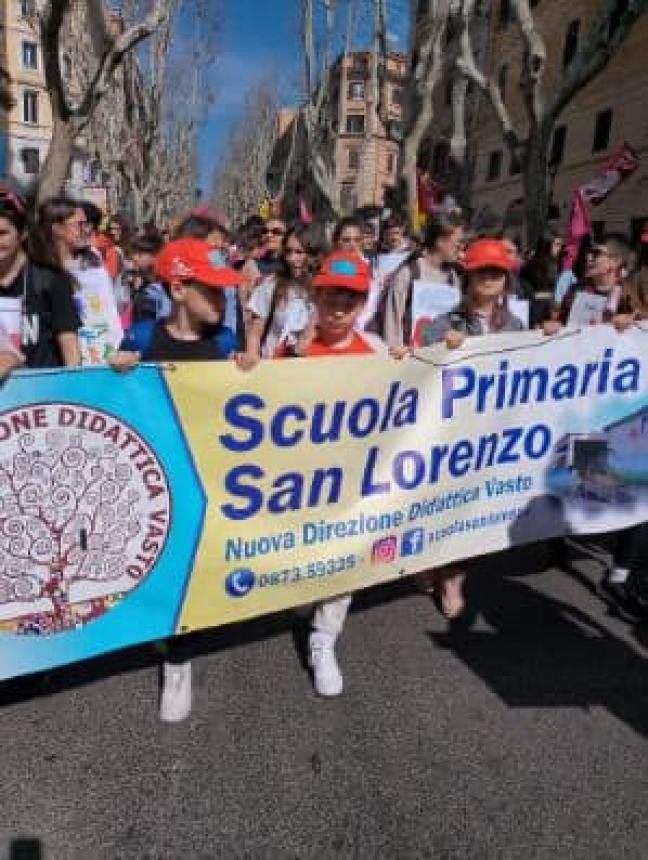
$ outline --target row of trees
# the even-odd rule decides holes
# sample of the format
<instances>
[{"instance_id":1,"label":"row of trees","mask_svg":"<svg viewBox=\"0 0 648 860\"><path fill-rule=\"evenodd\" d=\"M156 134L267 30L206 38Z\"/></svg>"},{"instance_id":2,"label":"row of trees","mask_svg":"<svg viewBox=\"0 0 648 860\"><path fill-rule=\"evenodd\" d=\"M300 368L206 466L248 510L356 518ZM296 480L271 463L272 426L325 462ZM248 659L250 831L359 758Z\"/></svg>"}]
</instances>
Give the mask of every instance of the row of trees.
<instances>
[{"instance_id":1,"label":"row of trees","mask_svg":"<svg viewBox=\"0 0 648 860\"><path fill-rule=\"evenodd\" d=\"M117 12L110 10L104 0L50 0L34 6L30 23L41 40L46 87L52 107L53 131L51 143L37 186L38 200L61 192L76 148L98 163L109 180L114 206L130 211L138 225L150 220L167 220L193 203L197 179L197 132L214 94L209 72L216 56L221 15L220 0L123 0Z\"/></svg>"},{"instance_id":2,"label":"row of trees","mask_svg":"<svg viewBox=\"0 0 648 860\"><path fill-rule=\"evenodd\" d=\"M549 73L546 38L537 24L541 5L533 0L419 0L411 3L412 13L408 73L403 89L403 123L391 122L387 109L387 87L388 19L406 2L385 0L301 0L301 48L303 59L303 90L294 126L300 139L297 145L284 146L282 155L290 162L282 173L297 172L300 185L332 210L339 210L335 169L335 106L332 102L331 75L333 59L351 51L358 17L370 8L372 57L366 87L365 135L367 148L377 129L397 144L399 155L398 177L401 204L412 212L417 200L416 175L430 129L439 124L440 93L451 89L450 120L447 141L459 195L465 199L470 186L472 134L474 113L484 105L493 112L504 143L519 166L523 187L527 238L532 244L546 225L550 194L548 162L554 130L563 112L581 90L600 74L619 51L639 20L648 10L648 0L601 0L588 28L576 42L572 58L561 77ZM510 16L519 57L520 76L505 89L489 58L488 43L494 28L494 16ZM247 125L253 124L252 103L248 103ZM516 109L520 94L522 109Z\"/></svg>"}]
</instances>

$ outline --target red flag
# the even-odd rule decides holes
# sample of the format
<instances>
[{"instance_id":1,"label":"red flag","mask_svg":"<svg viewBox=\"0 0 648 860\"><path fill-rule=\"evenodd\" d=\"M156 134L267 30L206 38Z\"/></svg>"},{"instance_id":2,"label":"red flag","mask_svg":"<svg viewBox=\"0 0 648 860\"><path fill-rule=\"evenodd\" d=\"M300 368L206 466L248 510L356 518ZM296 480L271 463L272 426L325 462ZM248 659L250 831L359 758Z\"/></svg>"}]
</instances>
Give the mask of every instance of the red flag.
<instances>
[{"instance_id":1,"label":"red flag","mask_svg":"<svg viewBox=\"0 0 648 860\"><path fill-rule=\"evenodd\" d=\"M566 253L563 264L564 269L570 269L575 261L577 256L581 240L591 233L591 228L589 215L583 194L581 189L577 189L573 192L566 241Z\"/></svg>"},{"instance_id":2,"label":"red flag","mask_svg":"<svg viewBox=\"0 0 648 860\"><path fill-rule=\"evenodd\" d=\"M616 187L620 184L629 176L636 171L639 165L639 156L625 141L613 154L603 166L601 170L592 180L580 188L584 199L589 205L596 206L602 203Z\"/></svg>"},{"instance_id":3,"label":"red flag","mask_svg":"<svg viewBox=\"0 0 648 860\"><path fill-rule=\"evenodd\" d=\"M432 180L428 174L417 168L417 190L418 206L419 212L425 215L433 214L439 206L442 200L442 189Z\"/></svg>"},{"instance_id":4,"label":"red flag","mask_svg":"<svg viewBox=\"0 0 648 860\"><path fill-rule=\"evenodd\" d=\"M299 215L300 221L304 224L308 225L313 223L313 216L306 202L302 196L300 196L299 201Z\"/></svg>"}]
</instances>

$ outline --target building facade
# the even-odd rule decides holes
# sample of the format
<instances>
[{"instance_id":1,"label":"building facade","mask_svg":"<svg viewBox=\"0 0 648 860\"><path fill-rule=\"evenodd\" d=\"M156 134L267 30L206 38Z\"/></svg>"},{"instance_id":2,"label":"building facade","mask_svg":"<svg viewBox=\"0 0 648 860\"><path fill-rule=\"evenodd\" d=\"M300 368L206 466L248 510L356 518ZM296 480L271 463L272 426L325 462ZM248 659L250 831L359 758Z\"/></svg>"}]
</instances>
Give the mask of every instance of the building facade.
<instances>
[{"instance_id":1,"label":"building facade","mask_svg":"<svg viewBox=\"0 0 648 860\"><path fill-rule=\"evenodd\" d=\"M550 149L548 182L552 192L550 211L557 227L564 228L567 221L572 191L592 179L616 149L626 140L640 158L640 168L602 204L591 209L592 226L596 233L620 231L635 238L643 220L648 219L648 115L645 108L648 98L648 66L644 60L648 40L648 16L644 16L636 25L621 49L605 69L568 104L557 124ZM519 170L502 139L498 123L486 98L474 96L474 113L469 130L472 148L471 205L478 221L492 217L512 226L521 225L522 186ZM544 86L546 92L559 85L601 7L601 0L539 0L531 4L534 18L546 44L547 58ZM523 56L518 26L511 16L509 0L494 0L483 63L486 72L499 83L516 126L524 131L525 113L518 84ZM432 134L431 165L440 180L448 180L447 138L450 132L449 94L439 93L440 107ZM424 15L426 3L418 3Z\"/></svg>"},{"instance_id":2,"label":"building facade","mask_svg":"<svg viewBox=\"0 0 648 860\"><path fill-rule=\"evenodd\" d=\"M46 158L52 136L53 122L51 106L45 83L42 52L39 35L33 24L33 14L37 0L0 0L0 59L8 75L7 83L13 106L0 117L1 128L0 149L0 175L10 175L26 188L35 183ZM74 151L65 190L70 196L87 198L105 207L106 192L103 186L100 165L89 157L84 147L84 141L80 140Z\"/></svg>"},{"instance_id":3,"label":"building facade","mask_svg":"<svg viewBox=\"0 0 648 860\"><path fill-rule=\"evenodd\" d=\"M26 185L35 180L45 159L52 133L52 115L44 78L42 53L38 37L29 19L34 7L33 0L0 0L0 17L2 52L6 70L10 79L10 89L13 105L3 118L4 170Z\"/></svg>"},{"instance_id":4,"label":"building facade","mask_svg":"<svg viewBox=\"0 0 648 860\"><path fill-rule=\"evenodd\" d=\"M335 149L335 172L340 210L348 212L364 206L383 206L386 190L395 185L398 166L398 144L391 140L372 103L372 64L374 58L371 52L352 52L339 58L331 73L331 105L333 126L336 132ZM407 72L408 59L405 54L390 52L387 57L384 73L385 85L382 89L386 102L384 106L389 123L392 128L402 122L403 89Z\"/></svg>"}]
</instances>

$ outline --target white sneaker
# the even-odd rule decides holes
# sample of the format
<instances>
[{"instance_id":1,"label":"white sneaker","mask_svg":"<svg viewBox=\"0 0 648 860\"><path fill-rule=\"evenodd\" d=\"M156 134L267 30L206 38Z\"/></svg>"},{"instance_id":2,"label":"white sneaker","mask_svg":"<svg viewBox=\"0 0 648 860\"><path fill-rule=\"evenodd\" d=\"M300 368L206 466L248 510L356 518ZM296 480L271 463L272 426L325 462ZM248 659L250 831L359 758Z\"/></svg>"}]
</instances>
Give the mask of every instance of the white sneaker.
<instances>
[{"instance_id":1,"label":"white sneaker","mask_svg":"<svg viewBox=\"0 0 648 860\"><path fill-rule=\"evenodd\" d=\"M191 663L187 662L179 664L173 664L165 662L163 666L162 687L159 714L160 720L167 723L175 723L180 722L187 718L191 711L192 699Z\"/></svg>"},{"instance_id":2,"label":"white sneaker","mask_svg":"<svg viewBox=\"0 0 648 860\"><path fill-rule=\"evenodd\" d=\"M317 694L324 697L337 697L343 692L343 677L336 659L334 649L334 640L314 633L310 635L309 646L309 664L312 670L314 687Z\"/></svg>"}]
</instances>

